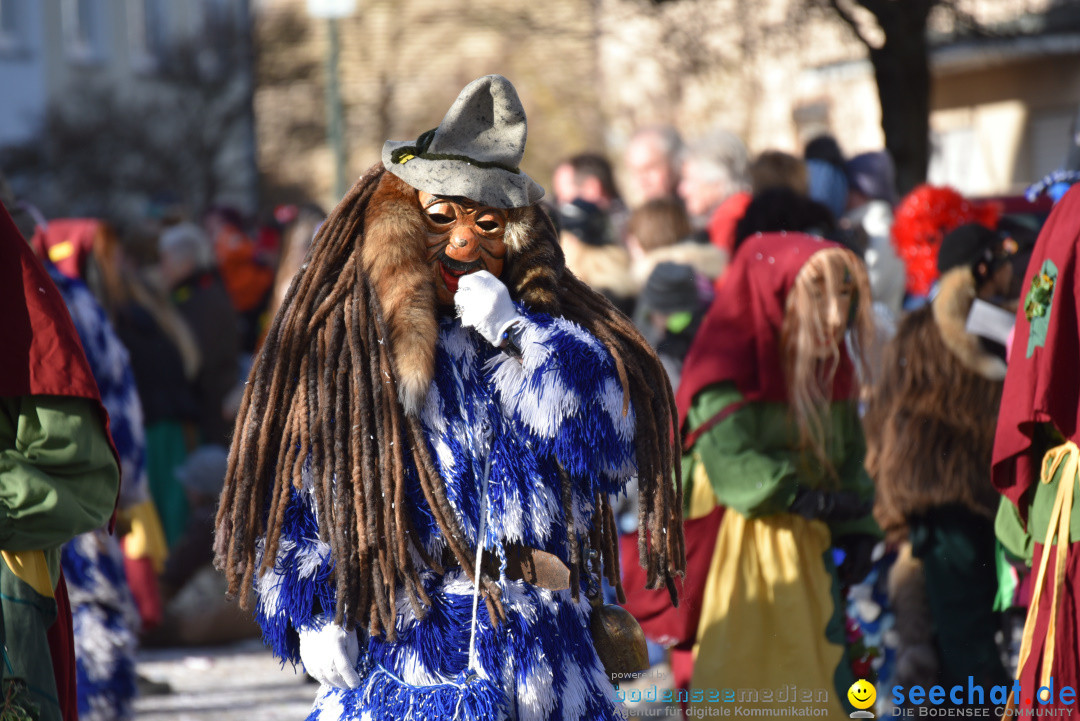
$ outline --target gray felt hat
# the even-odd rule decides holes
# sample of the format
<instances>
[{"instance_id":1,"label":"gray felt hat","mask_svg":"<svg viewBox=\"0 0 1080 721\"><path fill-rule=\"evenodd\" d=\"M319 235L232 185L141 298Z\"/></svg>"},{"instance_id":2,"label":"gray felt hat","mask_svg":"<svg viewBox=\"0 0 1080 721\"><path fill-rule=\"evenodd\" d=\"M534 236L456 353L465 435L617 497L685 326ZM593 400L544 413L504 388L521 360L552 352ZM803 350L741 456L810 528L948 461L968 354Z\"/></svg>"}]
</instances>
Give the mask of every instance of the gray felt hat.
<instances>
[{"instance_id":1,"label":"gray felt hat","mask_svg":"<svg viewBox=\"0 0 1080 721\"><path fill-rule=\"evenodd\" d=\"M525 112L511 81L499 75L488 75L474 81L463 89L437 128L423 134L415 141L387 141L383 146L382 161L387 169L413 187L435 195L460 196L494 207L513 208L531 205L543 197L545 190L518 168L523 155L527 132Z\"/></svg>"}]
</instances>

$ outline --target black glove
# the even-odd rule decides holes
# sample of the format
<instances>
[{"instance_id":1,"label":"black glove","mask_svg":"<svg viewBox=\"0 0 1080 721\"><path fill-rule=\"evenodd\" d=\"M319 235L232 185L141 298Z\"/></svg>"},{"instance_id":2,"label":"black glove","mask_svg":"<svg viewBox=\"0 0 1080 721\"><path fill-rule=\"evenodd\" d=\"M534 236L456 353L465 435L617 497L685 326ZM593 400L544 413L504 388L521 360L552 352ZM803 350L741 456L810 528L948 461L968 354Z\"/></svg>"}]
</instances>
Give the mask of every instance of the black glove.
<instances>
[{"instance_id":1,"label":"black glove","mask_svg":"<svg viewBox=\"0 0 1080 721\"><path fill-rule=\"evenodd\" d=\"M855 534L839 538L834 546L843 550L845 554L844 559L836 571L841 585L852 585L861 582L872 568L872 554L878 540L872 536L865 534Z\"/></svg>"},{"instance_id":2,"label":"black glove","mask_svg":"<svg viewBox=\"0 0 1080 721\"><path fill-rule=\"evenodd\" d=\"M808 519L816 519L828 522L847 521L861 518L870 512L873 504L871 500L862 500L856 493L849 491L825 491L800 488L790 506L789 510Z\"/></svg>"}]
</instances>

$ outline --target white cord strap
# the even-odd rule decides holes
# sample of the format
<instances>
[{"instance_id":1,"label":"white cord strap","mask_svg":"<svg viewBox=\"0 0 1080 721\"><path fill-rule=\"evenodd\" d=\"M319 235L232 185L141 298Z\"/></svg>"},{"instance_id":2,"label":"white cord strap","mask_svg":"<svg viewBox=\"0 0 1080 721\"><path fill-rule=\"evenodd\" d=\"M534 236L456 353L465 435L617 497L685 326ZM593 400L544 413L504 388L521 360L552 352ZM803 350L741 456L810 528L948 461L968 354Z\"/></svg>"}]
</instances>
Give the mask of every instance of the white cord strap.
<instances>
[{"instance_id":1,"label":"white cord strap","mask_svg":"<svg viewBox=\"0 0 1080 721\"><path fill-rule=\"evenodd\" d=\"M485 541L488 510L487 503L487 493L492 454L490 450L486 455L481 488L480 522L477 543L476 559L474 567L474 594L472 610L468 668L475 673L479 670L479 666L475 651L476 632L477 630L479 591L481 576L481 567Z\"/></svg>"}]
</instances>

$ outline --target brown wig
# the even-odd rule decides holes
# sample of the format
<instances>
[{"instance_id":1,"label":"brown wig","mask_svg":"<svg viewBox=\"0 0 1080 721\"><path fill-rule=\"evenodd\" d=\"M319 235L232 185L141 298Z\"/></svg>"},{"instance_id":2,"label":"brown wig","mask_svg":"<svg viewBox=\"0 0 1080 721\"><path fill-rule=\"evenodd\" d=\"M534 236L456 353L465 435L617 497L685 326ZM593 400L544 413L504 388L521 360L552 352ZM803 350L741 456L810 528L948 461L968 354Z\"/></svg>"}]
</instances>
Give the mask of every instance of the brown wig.
<instances>
[{"instance_id":1,"label":"brown wig","mask_svg":"<svg viewBox=\"0 0 1080 721\"><path fill-rule=\"evenodd\" d=\"M1001 498L989 480L996 425L1003 387L1002 373L992 373L991 354L980 349L976 338L963 329L974 295L974 278L966 267L945 275L935 302L905 316L883 354L882 371L871 392L864 421L867 438L866 468L876 482L874 517L892 541L907 538L909 519L945 505L958 505L992 520ZM962 280L960 288L952 281Z\"/></svg>"},{"instance_id":2,"label":"brown wig","mask_svg":"<svg viewBox=\"0 0 1080 721\"><path fill-rule=\"evenodd\" d=\"M417 414L432 379L438 327L433 275L425 260L424 226L415 190L379 165L360 178L319 230L307 261L295 276L251 372L238 418L216 525L215 560L226 575L229 591L249 607L253 578L273 565L291 489L301 487L301 469L310 458L320 529L334 557L338 624L365 624L371 633L393 639L397 595L403 592L419 616L429 604L418 575L426 567L441 573L443 560L429 557L411 524L405 496L406 462L413 463L426 501L455 564L472 577L475 556L451 506ZM674 399L658 359L630 321L566 270L550 218L535 205L510 211L506 237L509 255L501 278L514 298L535 311L560 315L581 325L611 352L624 392L624 414L632 402L636 417L637 466L641 496L639 554L651 588L667 587L674 598L674 579L685 567ZM621 592L615 526L608 498L597 496L593 530L583 539L573 533L569 474L561 476L571 560L572 587L575 598L590 550L601 555L605 577ZM505 616L495 580L482 573L481 584L493 623ZM261 566L257 560L257 541L265 537ZM402 442L412 450L411 462L402 451Z\"/></svg>"},{"instance_id":3,"label":"brown wig","mask_svg":"<svg viewBox=\"0 0 1080 721\"><path fill-rule=\"evenodd\" d=\"M835 333L840 329L850 329L850 346L859 369L868 372L866 348L873 338L873 319L868 278L863 264L849 249L834 247L815 252L801 268L787 297L780 337L782 360L790 401L791 412L799 432L799 441L802 452L820 463L833 476L835 472L828 460L828 408L832 398L833 382L841 361L842 338L837 344ZM850 310L846 317L839 317L837 306L828 302L841 293L850 293Z\"/></svg>"}]
</instances>

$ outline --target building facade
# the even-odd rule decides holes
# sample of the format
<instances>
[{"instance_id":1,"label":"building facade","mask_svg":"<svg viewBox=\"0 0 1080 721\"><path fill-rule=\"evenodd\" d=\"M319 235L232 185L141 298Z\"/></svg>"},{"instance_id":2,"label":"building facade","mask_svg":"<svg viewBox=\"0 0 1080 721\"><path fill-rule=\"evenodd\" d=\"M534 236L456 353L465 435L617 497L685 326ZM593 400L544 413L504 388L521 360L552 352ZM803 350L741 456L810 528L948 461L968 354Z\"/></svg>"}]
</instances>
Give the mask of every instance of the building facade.
<instances>
[{"instance_id":1,"label":"building facade","mask_svg":"<svg viewBox=\"0 0 1080 721\"><path fill-rule=\"evenodd\" d=\"M248 0L0 0L0 88L4 88L4 102L0 103L0 147L43 145L50 114L82 112L75 102L87 103L87 96L108 97L115 107L137 113L146 108L146 123L165 127L169 120L160 118L169 102L180 105L186 102L180 84L196 85L191 78L178 79L175 67L168 64L182 52L193 55L214 28L230 27L250 34L250 5ZM232 103L249 107L247 114L229 130L225 146L214 149L222 181L215 185L226 195L219 200L255 211L256 201L253 126L250 109L250 64L229 70L238 78L234 85L249 98ZM161 134L165 152L170 141Z\"/></svg>"},{"instance_id":2,"label":"building facade","mask_svg":"<svg viewBox=\"0 0 1080 721\"><path fill-rule=\"evenodd\" d=\"M374 162L384 139L405 139L436 124L459 88L476 76L496 71L513 79L530 114L530 137L524 168L546 185L559 158L584 150L606 152L619 167L623 148L635 128L660 122L675 125L689 139L720 126L742 135L753 153L772 148L799 153L806 140L821 132L834 133L847 155L882 148L881 111L867 49L836 15L806 0L552 0L543 4L481 0L360 0L355 14L338 22L341 45L339 65L349 179ZM1012 194L1061 164L1080 99L1080 23L1072 4L1051 0L968 0L962 7L982 30L982 36L967 37L946 18L932 16L931 179L974 195ZM304 0L260 0L255 7L257 47L256 96L260 171L265 198L310 198L332 206L333 160L326 141L326 22L308 17ZM871 42L883 40L870 17L858 15Z\"/></svg>"}]
</instances>

